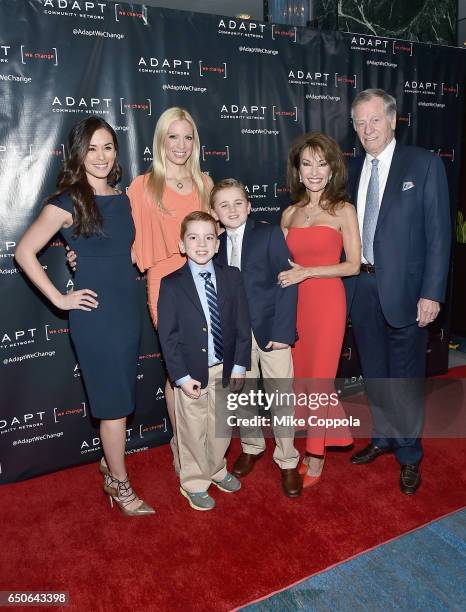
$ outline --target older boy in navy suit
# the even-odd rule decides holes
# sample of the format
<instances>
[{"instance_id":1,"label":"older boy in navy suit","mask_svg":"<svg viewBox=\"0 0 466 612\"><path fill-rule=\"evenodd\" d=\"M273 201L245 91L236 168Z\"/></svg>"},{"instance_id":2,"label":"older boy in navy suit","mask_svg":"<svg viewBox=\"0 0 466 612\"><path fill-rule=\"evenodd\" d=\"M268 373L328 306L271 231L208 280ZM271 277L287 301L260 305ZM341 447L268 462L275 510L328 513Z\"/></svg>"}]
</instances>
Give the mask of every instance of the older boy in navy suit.
<instances>
[{"instance_id":1,"label":"older boy in navy suit","mask_svg":"<svg viewBox=\"0 0 466 612\"><path fill-rule=\"evenodd\" d=\"M285 392L292 392L293 370L290 345L296 340L296 319L297 289L296 285L283 289L277 283L278 274L289 267L290 256L281 228L267 223L257 223L248 217L251 208L244 186L235 179L224 179L214 185L210 198L212 213L227 230L220 237L220 248L216 261L241 269L251 318L252 338L251 370L247 376L258 379L260 375L259 363L263 374L265 390L273 393L277 385ZM302 481L296 468L300 456L294 445L294 428L290 426L273 427L276 444L274 459L280 468L283 493L289 497L298 497L302 489ZM235 462L232 471L237 477L245 477L253 468L256 460L264 454L265 442L261 428L240 428L242 452ZM273 417L294 417L294 406L276 405L272 407Z\"/></svg>"},{"instance_id":2,"label":"older boy in navy suit","mask_svg":"<svg viewBox=\"0 0 466 612\"><path fill-rule=\"evenodd\" d=\"M186 216L181 225L180 251L186 254L189 261L180 269L162 279L158 303L158 330L163 354L169 375L175 384L175 404L176 424L180 461L180 491L188 500L192 508L199 510L212 510L216 504L206 491L212 482L224 492L232 493L240 489L240 481L226 470L225 454L231 439L231 429L226 426L226 398L217 401L223 395L221 391L230 381L230 388L240 388L250 361L251 341L248 308L240 272L235 269L213 264L212 259L219 247L215 220L206 212L196 211ZM221 376L222 385L217 384Z\"/></svg>"}]
</instances>

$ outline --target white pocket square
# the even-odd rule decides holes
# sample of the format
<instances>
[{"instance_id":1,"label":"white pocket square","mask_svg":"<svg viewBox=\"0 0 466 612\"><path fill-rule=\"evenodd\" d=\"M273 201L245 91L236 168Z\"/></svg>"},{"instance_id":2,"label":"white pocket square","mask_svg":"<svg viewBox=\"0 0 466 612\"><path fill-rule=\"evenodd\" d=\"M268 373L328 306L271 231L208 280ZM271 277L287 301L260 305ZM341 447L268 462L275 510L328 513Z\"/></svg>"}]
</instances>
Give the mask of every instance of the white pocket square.
<instances>
[{"instance_id":1,"label":"white pocket square","mask_svg":"<svg viewBox=\"0 0 466 612\"><path fill-rule=\"evenodd\" d=\"M414 187L415 185L413 182L409 181L405 182L404 182L402 186L402 191L405 191L410 189Z\"/></svg>"}]
</instances>

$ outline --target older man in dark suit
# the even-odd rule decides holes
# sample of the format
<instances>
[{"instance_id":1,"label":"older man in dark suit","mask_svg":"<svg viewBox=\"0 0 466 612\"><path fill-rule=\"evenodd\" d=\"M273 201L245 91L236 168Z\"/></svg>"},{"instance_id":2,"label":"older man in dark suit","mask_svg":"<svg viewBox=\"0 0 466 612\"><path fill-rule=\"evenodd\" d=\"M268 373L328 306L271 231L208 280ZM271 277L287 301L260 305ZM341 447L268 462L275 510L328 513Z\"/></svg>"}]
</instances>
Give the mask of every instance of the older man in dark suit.
<instances>
[{"instance_id":1,"label":"older man in dark suit","mask_svg":"<svg viewBox=\"0 0 466 612\"><path fill-rule=\"evenodd\" d=\"M368 89L358 94L352 105L352 123L367 154L350 161L349 191L357 209L362 241L362 262L360 275L347 282L348 304L374 419L373 437L370 444L352 456L351 461L356 464L369 463L384 453L393 452L401 466L400 487L404 494L414 494L421 483L419 466L422 456L420 436L423 416L422 379L425 375L427 339L427 326L436 319L445 296L451 247L451 231L448 189L444 166L439 157L421 148L401 145L395 141L396 100L381 89Z\"/></svg>"}]
</instances>

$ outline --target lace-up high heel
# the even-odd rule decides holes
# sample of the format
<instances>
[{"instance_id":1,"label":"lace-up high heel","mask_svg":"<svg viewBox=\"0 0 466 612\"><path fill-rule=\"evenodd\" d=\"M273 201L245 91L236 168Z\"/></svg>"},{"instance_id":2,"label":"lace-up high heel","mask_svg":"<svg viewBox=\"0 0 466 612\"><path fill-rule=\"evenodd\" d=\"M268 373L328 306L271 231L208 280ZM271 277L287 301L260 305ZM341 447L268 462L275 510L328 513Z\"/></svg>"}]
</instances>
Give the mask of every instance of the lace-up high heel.
<instances>
[{"instance_id":1,"label":"lace-up high heel","mask_svg":"<svg viewBox=\"0 0 466 612\"><path fill-rule=\"evenodd\" d=\"M127 477L121 481L117 479L110 474L104 475L104 490L109 496L111 506L113 507L113 502L114 500L122 512L127 516L143 516L153 514L155 514L155 510L137 496L132 487ZM139 506L131 509L127 507L133 502L137 501L141 502Z\"/></svg>"},{"instance_id":2,"label":"lace-up high heel","mask_svg":"<svg viewBox=\"0 0 466 612\"><path fill-rule=\"evenodd\" d=\"M100 461L99 467L99 471L102 475L104 478L104 491L105 489L105 476L111 476L110 471L106 462L105 457L102 457ZM113 495L117 495L117 487L116 484L113 488Z\"/></svg>"}]
</instances>

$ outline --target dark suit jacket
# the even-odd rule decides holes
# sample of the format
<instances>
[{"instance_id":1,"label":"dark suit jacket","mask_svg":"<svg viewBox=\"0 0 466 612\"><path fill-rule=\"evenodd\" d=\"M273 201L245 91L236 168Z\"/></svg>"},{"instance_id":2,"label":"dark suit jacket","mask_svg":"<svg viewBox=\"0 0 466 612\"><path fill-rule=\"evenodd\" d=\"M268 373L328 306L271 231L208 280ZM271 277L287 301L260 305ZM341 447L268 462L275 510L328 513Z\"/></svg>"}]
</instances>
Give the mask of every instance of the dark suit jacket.
<instances>
[{"instance_id":1,"label":"dark suit jacket","mask_svg":"<svg viewBox=\"0 0 466 612\"><path fill-rule=\"evenodd\" d=\"M291 268L287 258L291 258L282 230L278 226L257 222L248 217L243 237L241 257L241 267L246 294L249 307L252 329L258 344L263 351L269 340L293 345L296 339L296 319L297 285L293 285L284 289L277 285L277 277L280 272ZM227 232L220 235L220 247L216 260L223 265L227 265Z\"/></svg>"},{"instance_id":2,"label":"dark suit jacket","mask_svg":"<svg viewBox=\"0 0 466 612\"><path fill-rule=\"evenodd\" d=\"M193 378L200 381L203 389L208 385L208 327L188 262L182 268L162 278L158 302L158 332L163 355L170 378L175 381L188 374ZM250 369L251 343L251 329L246 298L240 272L236 268L224 267L215 263L216 284L221 323L224 350L223 371L223 383L227 385L234 363Z\"/></svg>"},{"instance_id":3,"label":"dark suit jacket","mask_svg":"<svg viewBox=\"0 0 466 612\"><path fill-rule=\"evenodd\" d=\"M381 205L374 238L374 254L378 292L383 313L389 324L398 329L415 323L417 312L417 302L421 297L444 302L449 267L451 243L451 223L448 188L444 165L439 157L422 148L401 145L397 143L394 152ZM351 200L356 206L359 182L365 156L351 159L349 169L349 191ZM353 300L356 276L346 280L348 308Z\"/></svg>"}]
</instances>

